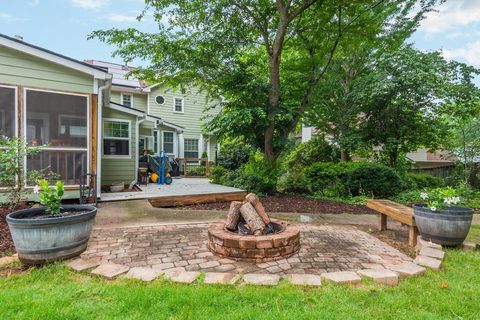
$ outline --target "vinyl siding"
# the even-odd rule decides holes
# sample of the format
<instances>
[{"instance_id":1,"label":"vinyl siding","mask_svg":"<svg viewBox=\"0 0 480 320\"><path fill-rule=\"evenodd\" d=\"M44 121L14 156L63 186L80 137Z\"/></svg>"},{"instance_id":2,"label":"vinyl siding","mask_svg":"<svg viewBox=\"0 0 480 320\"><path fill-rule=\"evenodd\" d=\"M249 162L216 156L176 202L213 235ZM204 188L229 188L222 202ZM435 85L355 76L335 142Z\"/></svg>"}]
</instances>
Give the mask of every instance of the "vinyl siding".
<instances>
[{"instance_id":1,"label":"vinyl siding","mask_svg":"<svg viewBox=\"0 0 480 320\"><path fill-rule=\"evenodd\" d=\"M93 76L88 75L54 63L16 51L6 47L0 46L0 83L5 84L19 85L51 90L68 91L83 93L93 93Z\"/></svg>"},{"instance_id":2,"label":"vinyl siding","mask_svg":"<svg viewBox=\"0 0 480 320\"><path fill-rule=\"evenodd\" d=\"M128 184L136 178L135 159L137 155L136 136L136 132L135 128L136 122L136 117L119 111L108 108L103 108L103 117L102 121L109 118L130 120L130 153L131 157L128 159L123 159L105 158L102 151L102 170L101 185L109 185L113 183L122 182ZM103 129L102 131L102 149L103 147Z\"/></svg>"},{"instance_id":3,"label":"vinyl siding","mask_svg":"<svg viewBox=\"0 0 480 320\"><path fill-rule=\"evenodd\" d=\"M189 90L184 94L177 90L175 90L158 87L153 89L149 95L150 107L150 114L156 116L180 126L184 127L183 138L192 138L199 139L202 132L201 126L205 121L202 117L216 114L219 111L212 110L204 111L207 102L205 93L195 91L195 89ZM184 98L184 113L177 113L173 112L174 102L174 98ZM156 103L155 99L157 95L162 95L165 99L164 104L160 105Z\"/></svg>"},{"instance_id":4,"label":"vinyl siding","mask_svg":"<svg viewBox=\"0 0 480 320\"><path fill-rule=\"evenodd\" d=\"M133 108L136 109L146 112L147 112L147 106L148 96L146 95L137 94L126 92L124 93L127 94L131 94L133 98ZM117 103L122 103L121 98L121 96L122 92L116 91L112 91L111 94L111 98L110 100Z\"/></svg>"}]
</instances>

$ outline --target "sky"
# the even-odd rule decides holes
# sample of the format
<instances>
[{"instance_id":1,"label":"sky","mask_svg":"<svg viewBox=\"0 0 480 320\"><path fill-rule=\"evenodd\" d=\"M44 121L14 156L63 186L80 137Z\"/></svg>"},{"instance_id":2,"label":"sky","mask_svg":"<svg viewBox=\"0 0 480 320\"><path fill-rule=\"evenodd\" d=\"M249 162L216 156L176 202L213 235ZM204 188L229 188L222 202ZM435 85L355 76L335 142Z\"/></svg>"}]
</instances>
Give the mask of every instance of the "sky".
<instances>
[{"instance_id":1,"label":"sky","mask_svg":"<svg viewBox=\"0 0 480 320\"><path fill-rule=\"evenodd\" d=\"M135 19L144 7L142 0L0 0L0 32L10 36L21 35L25 41L80 60L93 59L122 63L121 59L110 57L114 48L95 40L87 40L87 36L91 31L99 29L135 27L144 31L156 32L156 23L149 17L139 22ZM480 67L480 0L448 0L438 8L438 12L430 13L409 41L414 43L415 47L422 50L441 50L446 58L461 61L475 66Z\"/></svg>"}]
</instances>

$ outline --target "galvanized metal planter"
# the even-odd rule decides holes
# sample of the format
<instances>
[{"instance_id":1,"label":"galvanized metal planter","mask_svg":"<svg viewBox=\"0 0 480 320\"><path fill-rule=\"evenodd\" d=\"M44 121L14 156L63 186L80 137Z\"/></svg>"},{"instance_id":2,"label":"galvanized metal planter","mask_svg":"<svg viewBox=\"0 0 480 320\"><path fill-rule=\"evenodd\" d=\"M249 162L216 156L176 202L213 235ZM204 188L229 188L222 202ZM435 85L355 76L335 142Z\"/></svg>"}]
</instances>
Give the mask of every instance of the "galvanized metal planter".
<instances>
[{"instance_id":1,"label":"galvanized metal planter","mask_svg":"<svg viewBox=\"0 0 480 320\"><path fill-rule=\"evenodd\" d=\"M473 215L473 209L462 207L450 207L446 209L433 212L424 205L414 205L413 208L415 217L415 221L421 235L424 240L431 241L442 245L453 246L461 245L465 239L470 229Z\"/></svg>"},{"instance_id":2,"label":"galvanized metal planter","mask_svg":"<svg viewBox=\"0 0 480 320\"><path fill-rule=\"evenodd\" d=\"M64 211L84 211L78 214L69 216L43 219L33 219L32 217L43 214L45 208L34 208L22 210L11 213L6 217L19 259L24 263L29 264L39 264L56 260L64 259L76 256L83 252L86 248L94 222L97 210L95 207L86 205L63 205Z\"/></svg>"}]
</instances>

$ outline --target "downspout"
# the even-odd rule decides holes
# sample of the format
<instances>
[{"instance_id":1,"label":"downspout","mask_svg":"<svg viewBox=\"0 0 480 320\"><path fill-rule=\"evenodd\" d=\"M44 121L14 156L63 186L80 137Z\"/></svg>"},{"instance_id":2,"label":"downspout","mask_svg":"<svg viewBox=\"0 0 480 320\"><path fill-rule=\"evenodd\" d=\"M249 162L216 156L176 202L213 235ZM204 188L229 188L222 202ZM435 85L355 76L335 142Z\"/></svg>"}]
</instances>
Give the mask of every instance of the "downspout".
<instances>
[{"instance_id":1,"label":"downspout","mask_svg":"<svg viewBox=\"0 0 480 320\"><path fill-rule=\"evenodd\" d=\"M100 87L99 87L98 91L97 108L97 119L98 117L97 124L97 166L96 170L97 194L97 198L100 199L101 197L101 167L102 145L102 135L103 137L102 127L103 119L102 121L103 105L103 91L110 87L110 85L107 81L107 83Z\"/></svg>"}]
</instances>

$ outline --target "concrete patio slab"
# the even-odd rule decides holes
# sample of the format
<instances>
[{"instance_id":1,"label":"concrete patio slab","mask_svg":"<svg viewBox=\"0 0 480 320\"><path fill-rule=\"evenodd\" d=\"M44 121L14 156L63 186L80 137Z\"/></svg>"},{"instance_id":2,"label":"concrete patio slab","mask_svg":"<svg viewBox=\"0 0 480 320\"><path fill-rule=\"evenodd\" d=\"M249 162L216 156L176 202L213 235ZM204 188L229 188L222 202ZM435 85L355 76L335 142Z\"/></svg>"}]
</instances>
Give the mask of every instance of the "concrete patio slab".
<instances>
[{"instance_id":1,"label":"concrete patio slab","mask_svg":"<svg viewBox=\"0 0 480 320\"><path fill-rule=\"evenodd\" d=\"M210 272L206 272L205 275L204 283L207 284L233 284L238 281L238 280L241 277L237 274L233 273Z\"/></svg>"},{"instance_id":2,"label":"concrete patio slab","mask_svg":"<svg viewBox=\"0 0 480 320\"><path fill-rule=\"evenodd\" d=\"M129 270L125 276L126 278L142 280L148 282L152 281L156 278L162 274L162 272L161 271L157 271L151 268L147 267L134 267Z\"/></svg>"},{"instance_id":3,"label":"concrete patio slab","mask_svg":"<svg viewBox=\"0 0 480 320\"><path fill-rule=\"evenodd\" d=\"M346 271L343 271L339 272L335 272L325 273L321 275L322 278L326 280L334 282L340 284L340 283L353 284L357 284L361 282L361 277L356 274L355 272Z\"/></svg>"},{"instance_id":4,"label":"concrete patio slab","mask_svg":"<svg viewBox=\"0 0 480 320\"><path fill-rule=\"evenodd\" d=\"M395 286L398 284L399 278L398 274L396 272L386 269L381 270L377 269L363 269L356 272L361 276L366 277L371 279L375 282L383 284L390 286Z\"/></svg>"},{"instance_id":5,"label":"concrete patio slab","mask_svg":"<svg viewBox=\"0 0 480 320\"><path fill-rule=\"evenodd\" d=\"M277 285L280 279L280 276L271 274L258 274L250 273L252 274L247 274L243 276L243 281L247 284L257 285L268 286L272 286Z\"/></svg>"},{"instance_id":6,"label":"concrete patio slab","mask_svg":"<svg viewBox=\"0 0 480 320\"><path fill-rule=\"evenodd\" d=\"M321 286L321 277L317 275L307 274L292 274L288 276L287 277L288 281L293 284L295 285L308 286Z\"/></svg>"},{"instance_id":7,"label":"concrete patio slab","mask_svg":"<svg viewBox=\"0 0 480 320\"><path fill-rule=\"evenodd\" d=\"M393 271L398 273L402 276L419 276L425 273L426 269L414 263L409 262L401 264L389 266L387 268Z\"/></svg>"},{"instance_id":8,"label":"concrete patio slab","mask_svg":"<svg viewBox=\"0 0 480 320\"><path fill-rule=\"evenodd\" d=\"M82 271L94 268L100 265L101 262L100 259L89 259L78 258L69 261L65 264L69 267L75 271L79 272Z\"/></svg>"}]
</instances>

